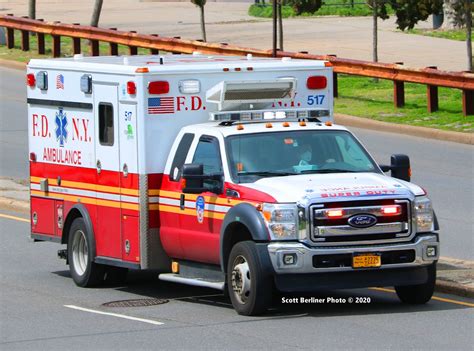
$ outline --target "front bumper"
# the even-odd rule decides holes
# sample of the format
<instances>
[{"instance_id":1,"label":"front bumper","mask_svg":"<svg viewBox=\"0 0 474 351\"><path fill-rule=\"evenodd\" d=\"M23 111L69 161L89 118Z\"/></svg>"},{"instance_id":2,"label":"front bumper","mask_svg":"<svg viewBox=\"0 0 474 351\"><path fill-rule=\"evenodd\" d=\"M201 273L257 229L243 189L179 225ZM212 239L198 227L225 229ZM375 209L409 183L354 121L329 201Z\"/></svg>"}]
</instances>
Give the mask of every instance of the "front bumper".
<instances>
[{"instance_id":1,"label":"front bumper","mask_svg":"<svg viewBox=\"0 0 474 351\"><path fill-rule=\"evenodd\" d=\"M329 247L319 248L309 247L301 243L289 242L275 242L268 244L267 248L271 263L276 275L318 273L355 272L379 271L393 269L407 269L428 266L439 259L439 243L437 234L432 233L416 237L412 242L404 243L364 246ZM342 264L336 267L315 267L314 262L314 256L320 256L329 257L339 255L347 255L367 253L376 253L384 255L405 251L410 252L415 255L407 262L390 263L384 264L383 260L381 267L373 268L354 269L351 265ZM289 255L294 256L293 264L285 263L284 258ZM435 255L428 257L427 252L428 248L433 248Z\"/></svg>"}]
</instances>

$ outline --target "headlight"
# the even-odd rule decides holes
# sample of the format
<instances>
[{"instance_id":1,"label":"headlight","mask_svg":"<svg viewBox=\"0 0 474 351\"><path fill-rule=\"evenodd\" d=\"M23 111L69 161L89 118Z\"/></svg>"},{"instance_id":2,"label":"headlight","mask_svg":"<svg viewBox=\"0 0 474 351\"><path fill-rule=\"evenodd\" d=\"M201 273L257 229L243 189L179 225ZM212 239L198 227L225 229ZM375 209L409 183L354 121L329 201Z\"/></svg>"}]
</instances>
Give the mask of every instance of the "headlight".
<instances>
[{"instance_id":1,"label":"headlight","mask_svg":"<svg viewBox=\"0 0 474 351\"><path fill-rule=\"evenodd\" d=\"M266 204L263 205L262 213L269 229L272 240L297 240L297 208L295 204Z\"/></svg>"},{"instance_id":2,"label":"headlight","mask_svg":"<svg viewBox=\"0 0 474 351\"><path fill-rule=\"evenodd\" d=\"M431 201L428 197L424 196L420 196L415 198L415 212L417 228L417 232L428 232L433 230L434 226L434 218L432 206Z\"/></svg>"}]
</instances>

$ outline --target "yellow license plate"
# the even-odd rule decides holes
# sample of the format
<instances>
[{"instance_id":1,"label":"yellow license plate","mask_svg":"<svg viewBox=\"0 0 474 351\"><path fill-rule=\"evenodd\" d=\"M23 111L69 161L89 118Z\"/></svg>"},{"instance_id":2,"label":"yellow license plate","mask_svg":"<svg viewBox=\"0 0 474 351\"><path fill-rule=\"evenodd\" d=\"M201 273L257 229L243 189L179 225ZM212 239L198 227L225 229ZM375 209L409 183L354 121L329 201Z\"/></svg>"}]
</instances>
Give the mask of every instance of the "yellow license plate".
<instances>
[{"instance_id":1,"label":"yellow license plate","mask_svg":"<svg viewBox=\"0 0 474 351\"><path fill-rule=\"evenodd\" d=\"M353 268L361 268L380 267L381 265L381 256L378 254L364 254L362 255L357 255L353 256Z\"/></svg>"}]
</instances>

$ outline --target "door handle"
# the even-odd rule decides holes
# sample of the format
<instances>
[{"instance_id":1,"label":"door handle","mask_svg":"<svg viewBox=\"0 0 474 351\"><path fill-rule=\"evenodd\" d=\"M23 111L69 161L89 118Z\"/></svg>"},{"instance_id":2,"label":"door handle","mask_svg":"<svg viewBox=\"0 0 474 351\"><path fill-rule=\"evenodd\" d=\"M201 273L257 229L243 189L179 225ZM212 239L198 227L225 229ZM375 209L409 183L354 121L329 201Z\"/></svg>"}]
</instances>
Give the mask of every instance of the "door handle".
<instances>
[{"instance_id":1,"label":"door handle","mask_svg":"<svg viewBox=\"0 0 474 351\"><path fill-rule=\"evenodd\" d=\"M126 163L124 163L123 166L123 176L126 178L128 175L128 167Z\"/></svg>"},{"instance_id":2,"label":"door handle","mask_svg":"<svg viewBox=\"0 0 474 351\"><path fill-rule=\"evenodd\" d=\"M181 194L180 197L180 209L183 210L185 209L185 194Z\"/></svg>"},{"instance_id":3,"label":"door handle","mask_svg":"<svg viewBox=\"0 0 474 351\"><path fill-rule=\"evenodd\" d=\"M97 169L97 173L100 174L101 172L101 164L100 160L97 160L96 165Z\"/></svg>"}]
</instances>

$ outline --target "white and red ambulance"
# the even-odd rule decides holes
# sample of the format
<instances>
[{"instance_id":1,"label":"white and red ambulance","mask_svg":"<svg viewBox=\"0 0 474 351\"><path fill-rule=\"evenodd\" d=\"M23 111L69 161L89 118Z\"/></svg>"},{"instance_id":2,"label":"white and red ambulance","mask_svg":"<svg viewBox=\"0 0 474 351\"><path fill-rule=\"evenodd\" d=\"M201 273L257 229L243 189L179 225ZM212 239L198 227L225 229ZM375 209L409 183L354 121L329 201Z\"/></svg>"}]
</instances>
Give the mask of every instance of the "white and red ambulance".
<instances>
[{"instance_id":1,"label":"white and red ambulance","mask_svg":"<svg viewBox=\"0 0 474 351\"><path fill-rule=\"evenodd\" d=\"M244 57L195 55L111 57L84 57L80 55L65 59L31 60L27 68L32 238L38 241L51 241L67 245L67 249L58 252L67 259L72 277L77 285L85 287L124 277L128 269L151 269L161 271L159 279L227 290L236 311L247 315L261 313L269 306L273 291L294 292L312 291L323 288L348 288L374 286L395 286L401 300L410 303L426 303L433 293L439 249L438 227L431 203L423 189L410 183L409 158L404 155L392 155L391 166L379 166L354 136L345 127L333 125L332 68L328 62L303 60ZM392 177L383 174L391 169Z\"/></svg>"}]
</instances>

